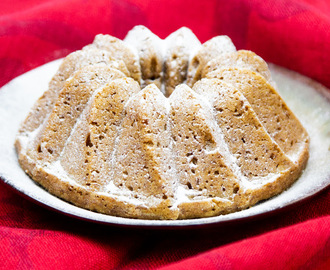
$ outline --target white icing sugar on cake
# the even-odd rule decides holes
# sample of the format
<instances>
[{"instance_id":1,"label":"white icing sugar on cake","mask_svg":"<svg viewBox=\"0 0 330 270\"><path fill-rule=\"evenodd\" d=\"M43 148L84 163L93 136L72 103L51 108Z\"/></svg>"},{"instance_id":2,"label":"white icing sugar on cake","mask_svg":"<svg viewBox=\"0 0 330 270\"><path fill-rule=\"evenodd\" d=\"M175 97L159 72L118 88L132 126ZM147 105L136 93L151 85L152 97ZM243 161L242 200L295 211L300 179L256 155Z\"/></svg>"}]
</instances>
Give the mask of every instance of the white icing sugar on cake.
<instances>
[{"instance_id":1,"label":"white icing sugar on cake","mask_svg":"<svg viewBox=\"0 0 330 270\"><path fill-rule=\"evenodd\" d=\"M83 208L115 216L148 219L182 219L208 217L239 211L278 194L290 186L299 176L307 163L309 139L305 130L276 91L266 62L254 53L247 51L237 51L229 37L225 36L214 37L202 45L189 28L182 28L162 40L142 25L131 30L123 41L108 35L97 35L93 43L67 56L49 84L49 88L36 103L22 125L17 136L16 148L22 168L37 182L53 194Z\"/></svg>"}]
</instances>

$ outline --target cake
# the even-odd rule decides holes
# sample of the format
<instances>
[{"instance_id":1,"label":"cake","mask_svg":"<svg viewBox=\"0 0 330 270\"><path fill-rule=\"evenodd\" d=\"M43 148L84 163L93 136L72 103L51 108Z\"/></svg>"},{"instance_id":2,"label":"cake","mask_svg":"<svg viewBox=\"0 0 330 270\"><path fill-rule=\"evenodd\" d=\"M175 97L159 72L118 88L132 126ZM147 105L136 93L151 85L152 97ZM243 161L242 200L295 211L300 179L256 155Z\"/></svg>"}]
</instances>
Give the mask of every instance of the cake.
<instances>
[{"instance_id":1,"label":"cake","mask_svg":"<svg viewBox=\"0 0 330 270\"><path fill-rule=\"evenodd\" d=\"M306 165L308 158L309 138L304 128L277 92L266 62L251 51L237 50L228 36L217 36L202 44L188 28L181 28L163 40L143 26L135 26L122 41L109 35L97 35L93 43L67 56L50 82L48 89L35 104L19 129L15 144L20 165L29 176L49 192L79 207L114 216L145 219L180 219L201 218L227 214L245 209L284 191L299 177Z\"/></svg>"}]
</instances>

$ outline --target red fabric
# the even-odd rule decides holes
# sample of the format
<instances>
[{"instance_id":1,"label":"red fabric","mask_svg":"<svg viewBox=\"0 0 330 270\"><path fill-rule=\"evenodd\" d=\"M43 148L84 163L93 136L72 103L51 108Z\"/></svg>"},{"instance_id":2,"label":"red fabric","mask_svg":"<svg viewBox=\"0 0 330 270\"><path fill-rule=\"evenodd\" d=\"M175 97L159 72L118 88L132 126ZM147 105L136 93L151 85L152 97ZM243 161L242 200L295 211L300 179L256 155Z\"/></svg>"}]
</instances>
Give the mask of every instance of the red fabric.
<instances>
[{"instance_id":1,"label":"red fabric","mask_svg":"<svg viewBox=\"0 0 330 270\"><path fill-rule=\"evenodd\" d=\"M80 221L45 209L26 200L1 182L0 187L0 269L150 269L162 267L169 269L330 269L330 195L329 188L303 204L270 216L228 226L190 230L163 231L109 227ZM326 0L274 0L270 1L256 0L211 0L207 1L193 0L160 0L156 1L138 0L107 1L97 0L15 0L1 0L0 5L0 85L29 70L52 60L64 56L90 42L96 33L109 33L122 39L128 30L137 24L143 24L163 38L181 26L189 26L203 42L218 34L228 34L238 48L251 49L267 60L300 72L330 87L330 3Z\"/></svg>"}]
</instances>

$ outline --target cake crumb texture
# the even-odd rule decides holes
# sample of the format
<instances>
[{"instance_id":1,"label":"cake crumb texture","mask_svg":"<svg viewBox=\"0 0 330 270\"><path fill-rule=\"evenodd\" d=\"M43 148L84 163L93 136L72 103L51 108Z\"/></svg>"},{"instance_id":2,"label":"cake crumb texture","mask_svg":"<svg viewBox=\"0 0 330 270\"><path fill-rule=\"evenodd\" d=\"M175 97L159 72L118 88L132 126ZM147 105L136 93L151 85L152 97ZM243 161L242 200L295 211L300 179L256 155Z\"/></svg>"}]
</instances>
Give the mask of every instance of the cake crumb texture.
<instances>
[{"instance_id":1,"label":"cake crumb texture","mask_svg":"<svg viewBox=\"0 0 330 270\"><path fill-rule=\"evenodd\" d=\"M200 218L226 214L248 208L285 190L300 176L308 161L309 139L307 132L277 92L266 62L252 51L237 50L228 36L216 36L202 45L190 29L184 27L171 34L165 40L161 39L144 26L135 26L122 41L109 35L97 35L93 43L67 56L50 82L48 90L37 100L18 131L15 145L21 167L34 180L51 193L80 207L105 214L129 218L150 219L179 219Z\"/></svg>"}]
</instances>

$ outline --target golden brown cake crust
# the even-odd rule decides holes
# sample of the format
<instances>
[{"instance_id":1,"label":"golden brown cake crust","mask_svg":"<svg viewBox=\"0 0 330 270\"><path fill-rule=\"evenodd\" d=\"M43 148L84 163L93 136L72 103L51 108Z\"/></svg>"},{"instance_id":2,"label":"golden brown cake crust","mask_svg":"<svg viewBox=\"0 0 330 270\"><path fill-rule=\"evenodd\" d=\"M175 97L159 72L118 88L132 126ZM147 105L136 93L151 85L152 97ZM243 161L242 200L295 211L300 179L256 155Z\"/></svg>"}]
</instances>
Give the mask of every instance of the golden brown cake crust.
<instances>
[{"instance_id":1,"label":"golden brown cake crust","mask_svg":"<svg viewBox=\"0 0 330 270\"><path fill-rule=\"evenodd\" d=\"M213 59L207 63L202 72L202 77L207 77L207 73L208 74L214 71L226 68L233 68L248 69L258 73L262 76L268 81L272 80L271 79L271 75L266 62L262 58L251 51L245 50L238 50L240 51L224 54L219 56Z\"/></svg>"},{"instance_id":2,"label":"golden brown cake crust","mask_svg":"<svg viewBox=\"0 0 330 270\"><path fill-rule=\"evenodd\" d=\"M74 52L68 55L63 61L57 72L49 83L49 87L34 105L29 114L22 124L21 127L21 131L27 132L28 131L32 131L42 124L46 117L52 109L59 92L62 90L67 79L75 72L86 66L93 65L106 65L111 68L114 68L122 72L128 77L129 73L126 66L122 60L117 60L108 52L103 50L92 48L85 48L85 49Z\"/></svg>"},{"instance_id":3,"label":"golden brown cake crust","mask_svg":"<svg viewBox=\"0 0 330 270\"><path fill-rule=\"evenodd\" d=\"M307 132L275 90L266 62L250 51L237 51L227 36L216 37L201 45L189 29L182 28L163 41L143 27L135 27L125 41L106 35L98 35L93 43L67 57L50 83L49 88L34 106L19 130L15 145L20 165L30 177L51 193L77 206L109 215L131 218L150 219L182 219L207 217L226 214L248 208L285 190L300 176L308 161L309 138ZM139 35L139 42L133 42Z\"/></svg>"},{"instance_id":4,"label":"golden brown cake crust","mask_svg":"<svg viewBox=\"0 0 330 270\"><path fill-rule=\"evenodd\" d=\"M309 138L307 133L299 121L286 104L274 88L273 86L268 83L264 77L248 69L228 68L222 68L206 74L206 78L216 78L228 83L233 86L242 93L249 102L269 134L279 146L294 162L301 159L300 155L305 155L308 150ZM263 107L259 105L263 103Z\"/></svg>"},{"instance_id":5,"label":"golden brown cake crust","mask_svg":"<svg viewBox=\"0 0 330 270\"><path fill-rule=\"evenodd\" d=\"M148 29L142 26L136 26L126 36L124 41L132 46L136 48L137 53L139 57L139 64L141 68L141 74L142 78L141 83L142 88L148 85L153 83L159 88L161 88L162 80L162 70L163 66L162 59L161 41L159 37L154 34Z\"/></svg>"},{"instance_id":6,"label":"golden brown cake crust","mask_svg":"<svg viewBox=\"0 0 330 270\"><path fill-rule=\"evenodd\" d=\"M202 78L202 71L209 61L224 54L237 51L235 47L228 36L217 36L204 43L198 51L194 55L188 67L187 82L186 82L188 86L193 87L194 83Z\"/></svg>"},{"instance_id":7,"label":"golden brown cake crust","mask_svg":"<svg viewBox=\"0 0 330 270\"><path fill-rule=\"evenodd\" d=\"M190 29L183 27L178 30L170 35L165 39L166 44L168 44L168 49L164 56L164 81L166 82L165 87L165 96L168 97L172 94L175 89L175 87L181 84L186 80L188 71L188 67L190 60L190 53L194 52L195 48L200 46L199 40L195 38L194 34L192 33Z\"/></svg>"}]
</instances>

